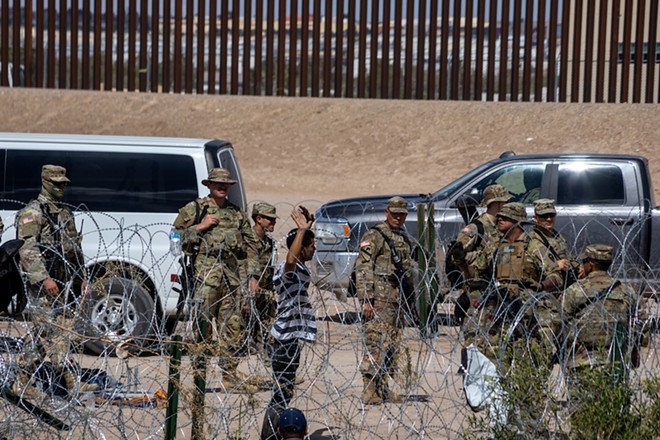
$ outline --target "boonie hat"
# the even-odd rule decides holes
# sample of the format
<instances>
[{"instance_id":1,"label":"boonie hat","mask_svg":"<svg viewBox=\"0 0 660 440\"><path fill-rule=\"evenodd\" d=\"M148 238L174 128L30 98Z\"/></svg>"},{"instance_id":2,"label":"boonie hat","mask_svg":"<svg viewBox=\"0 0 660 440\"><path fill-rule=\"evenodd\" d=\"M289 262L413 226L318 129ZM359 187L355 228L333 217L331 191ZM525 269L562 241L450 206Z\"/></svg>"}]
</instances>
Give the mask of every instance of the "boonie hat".
<instances>
[{"instance_id":1,"label":"boonie hat","mask_svg":"<svg viewBox=\"0 0 660 440\"><path fill-rule=\"evenodd\" d=\"M508 218L517 222L522 222L527 221L527 215L525 205L521 203L517 202L510 202L503 205L497 215L499 217L503 217Z\"/></svg>"},{"instance_id":2,"label":"boonie hat","mask_svg":"<svg viewBox=\"0 0 660 440\"><path fill-rule=\"evenodd\" d=\"M64 167L56 165L46 164L48 165L43 165L42 169L41 178L44 180L46 180L59 183L63 182L67 183L71 181L66 177L66 170Z\"/></svg>"},{"instance_id":3,"label":"boonie hat","mask_svg":"<svg viewBox=\"0 0 660 440\"><path fill-rule=\"evenodd\" d=\"M253 217L257 215L273 219L280 218L276 214L276 207L267 203L263 202L258 202L253 205L252 216Z\"/></svg>"},{"instance_id":4,"label":"boonie hat","mask_svg":"<svg viewBox=\"0 0 660 440\"><path fill-rule=\"evenodd\" d=\"M214 168L211 169L207 178L201 181L203 185L208 186L209 182L225 183L230 184L234 184L238 182L231 178L229 171L223 168Z\"/></svg>"},{"instance_id":5,"label":"boonie hat","mask_svg":"<svg viewBox=\"0 0 660 440\"><path fill-rule=\"evenodd\" d=\"M557 213L555 206L555 201L551 199L538 199L532 203L534 203L534 212L536 215L555 214Z\"/></svg>"},{"instance_id":6,"label":"boonie hat","mask_svg":"<svg viewBox=\"0 0 660 440\"><path fill-rule=\"evenodd\" d=\"M493 184L485 188L483 194L483 198L481 202L481 206L487 206L493 202L508 202L513 196L508 192L506 188L499 184Z\"/></svg>"},{"instance_id":7,"label":"boonie hat","mask_svg":"<svg viewBox=\"0 0 660 440\"><path fill-rule=\"evenodd\" d=\"M588 245L580 256L581 260L591 259L606 262L611 262L613 254L613 247L608 245L602 244L592 244Z\"/></svg>"},{"instance_id":8,"label":"boonie hat","mask_svg":"<svg viewBox=\"0 0 660 440\"><path fill-rule=\"evenodd\" d=\"M404 198L398 196L394 196L387 201L387 209L392 213L403 213L408 214L408 204Z\"/></svg>"},{"instance_id":9,"label":"boonie hat","mask_svg":"<svg viewBox=\"0 0 660 440\"><path fill-rule=\"evenodd\" d=\"M307 422L303 412L296 408L287 408L280 414L279 423L279 430L281 434L295 433L296 434L305 434L307 427Z\"/></svg>"}]
</instances>

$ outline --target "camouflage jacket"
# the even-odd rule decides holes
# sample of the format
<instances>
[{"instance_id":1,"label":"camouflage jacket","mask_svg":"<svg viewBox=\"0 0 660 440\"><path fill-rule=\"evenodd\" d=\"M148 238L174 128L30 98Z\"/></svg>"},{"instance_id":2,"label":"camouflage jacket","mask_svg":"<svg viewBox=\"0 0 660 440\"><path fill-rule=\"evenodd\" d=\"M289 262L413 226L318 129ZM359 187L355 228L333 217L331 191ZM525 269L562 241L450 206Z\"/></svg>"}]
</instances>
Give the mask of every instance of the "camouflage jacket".
<instances>
[{"instance_id":1,"label":"camouflage jacket","mask_svg":"<svg viewBox=\"0 0 660 440\"><path fill-rule=\"evenodd\" d=\"M365 233L360 241L359 251L355 265L357 297L361 300L377 300L389 302L398 302L400 298L399 282L396 278L395 273L396 269L392 257L390 246L380 232L372 228ZM393 230L385 223L380 223L374 227L381 229L393 242L402 259L402 264L407 276L411 276L411 246L405 230Z\"/></svg>"},{"instance_id":2,"label":"camouflage jacket","mask_svg":"<svg viewBox=\"0 0 660 440\"><path fill-rule=\"evenodd\" d=\"M277 252L274 239L268 233L261 239L255 232L255 236L257 247L257 268L255 273L259 278L259 288L266 290L273 290L273 280L274 270L277 265Z\"/></svg>"},{"instance_id":3,"label":"camouflage jacket","mask_svg":"<svg viewBox=\"0 0 660 440\"><path fill-rule=\"evenodd\" d=\"M501 234L497 229L496 225L486 213L482 213L475 221L479 221L483 226L483 234L480 238L477 225L473 222L465 226L459 233L456 239L457 243L461 243L466 253L466 261L468 265L473 264L481 253L493 248L501 240Z\"/></svg>"},{"instance_id":4,"label":"camouflage jacket","mask_svg":"<svg viewBox=\"0 0 660 440\"><path fill-rule=\"evenodd\" d=\"M42 193L38 197L17 213L15 222L16 230L16 237L26 241L19 252L22 271L26 273L31 284L35 285L49 278L64 282L71 278L84 278L84 260L81 248L82 236L77 232L73 215L70 209L52 201L47 195Z\"/></svg>"},{"instance_id":5,"label":"camouflage jacket","mask_svg":"<svg viewBox=\"0 0 660 440\"><path fill-rule=\"evenodd\" d=\"M629 285L621 283L614 287L604 297L602 293L613 286L615 281L606 271L593 271L585 278L570 286L563 295L562 308L562 317L564 321L567 363L569 367L602 365L609 362L609 351L615 335L615 324L623 329L628 329L633 320L645 318L638 314L640 298Z\"/></svg>"},{"instance_id":6,"label":"camouflage jacket","mask_svg":"<svg viewBox=\"0 0 660 440\"><path fill-rule=\"evenodd\" d=\"M562 259L568 260L575 271L579 270L579 264L576 258L570 254L566 240L558 231L554 230L550 231L544 228L536 226L530 231L530 235L545 245L546 240L552 250L548 249L548 256L554 261Z\"/></svg>"},{"instance_id":7,"label":"camouflage jacket","mask_svg":"<svg viewBox=\"0 0 660 440\"><path fill-rule=\"evenodd\" d=\"M553 278L557 284L561 285L562 277L561 272L557 264L548 257L545 245L536 238L527 233L523 233L513 244L506 241L500 242L494 252L483 252L474 263L478 273L483 277L490 273L494 273L494 278L501 283L507 285L526 285L531 290L535 290L539 287L533 285L541 283L549 278Z\"/></svg>"},{"instance_id":8,"label":"camouflage jacket","mask_svg":"<svg viewBox=\"0 0 660 440\"><path fill-rule=\"evenodd\" d=\"M223 280L233 286L237 286L245 282L250 274L257 274L257 247L256 240L247 216L240 208L228 202L224 207L218 207L208 196L189 203L179 210L174 226L181 236L182 248L190 253L193 248L198 248L195 264L196 276L211 286L220 286ZM220 219L219 224L206 230L202 233L197 233L195 226L197 216L204 212L209 215L215 215Z\"/></svg>"}]
</instances>

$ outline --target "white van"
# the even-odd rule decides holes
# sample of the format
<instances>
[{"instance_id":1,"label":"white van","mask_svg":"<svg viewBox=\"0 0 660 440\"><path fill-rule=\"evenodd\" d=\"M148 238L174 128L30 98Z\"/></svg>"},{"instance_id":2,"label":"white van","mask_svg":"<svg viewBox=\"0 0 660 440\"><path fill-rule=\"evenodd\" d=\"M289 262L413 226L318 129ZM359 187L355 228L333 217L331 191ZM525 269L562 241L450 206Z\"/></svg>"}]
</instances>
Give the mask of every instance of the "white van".
<instances>
[{"instance_id":1,"label":"white van","mask_svg":"<svg viewBox=\"0 0 660 440\"><path fill-rule=\"evenodd\" d=\"M85 345L91 352L100 353L114 343L145 337L152 338L172 328L179 300L178 259L169 253L169 231L179 209L196 198L208 195L208 189L200 183L214 166L226 168L238 182L229 194L229 200L241 208L246 209L246 199L239 167L231 144L221 140L174 138L79 135L0 133L0 214L5 225L2 242L16 237L14 218L17 211L39 194L41 186L40 172L43 164L54 164L64 166L71 181L66 190L63 201L74 209L78 230L83 234L83 246L88 274L92 278L104 278L106 294L95 294L90 308L85 307L89 314L87 334L93 338Z\"/></svg>"}]
</instances>

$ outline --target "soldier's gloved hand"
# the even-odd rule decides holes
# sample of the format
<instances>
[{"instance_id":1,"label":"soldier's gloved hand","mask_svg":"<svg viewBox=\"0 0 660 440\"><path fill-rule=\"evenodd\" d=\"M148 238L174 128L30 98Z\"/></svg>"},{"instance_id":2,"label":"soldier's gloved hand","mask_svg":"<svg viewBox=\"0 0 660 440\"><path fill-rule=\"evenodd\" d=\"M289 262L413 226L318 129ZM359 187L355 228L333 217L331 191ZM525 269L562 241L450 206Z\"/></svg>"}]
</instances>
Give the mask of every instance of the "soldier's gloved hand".
<instances>
[{"instance_id":1,"label":"soldier's gloved hand","mask_svg":"<svg viewBox=\"0 0 660 440\"><path fill-rule=\"evenodd\" d=\"M462 264L466 262L467 253L464 248L462 243L458 242L452 246L450 252L450 256L456 264Z\"/></svg>"}]
</instances>

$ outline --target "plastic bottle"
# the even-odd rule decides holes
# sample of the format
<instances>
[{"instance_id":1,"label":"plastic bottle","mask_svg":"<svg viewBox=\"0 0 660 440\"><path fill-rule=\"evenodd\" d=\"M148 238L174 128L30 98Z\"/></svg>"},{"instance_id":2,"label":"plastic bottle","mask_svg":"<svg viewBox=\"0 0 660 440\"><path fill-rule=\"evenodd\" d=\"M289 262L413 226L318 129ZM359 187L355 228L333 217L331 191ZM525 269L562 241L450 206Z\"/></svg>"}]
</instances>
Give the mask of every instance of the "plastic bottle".
<instances>
[{"instance_id":1,"label":"plastic bottle","mask_svg":"<svg viewBox=\"0 0 660 440\"><path fill-rule=\"evenodd\" d=\"M181 240L180 235L176 229L172 228L170 235L170 253L174 256L181 256L182 252Z\"/></svg>"}]
</instances>

